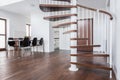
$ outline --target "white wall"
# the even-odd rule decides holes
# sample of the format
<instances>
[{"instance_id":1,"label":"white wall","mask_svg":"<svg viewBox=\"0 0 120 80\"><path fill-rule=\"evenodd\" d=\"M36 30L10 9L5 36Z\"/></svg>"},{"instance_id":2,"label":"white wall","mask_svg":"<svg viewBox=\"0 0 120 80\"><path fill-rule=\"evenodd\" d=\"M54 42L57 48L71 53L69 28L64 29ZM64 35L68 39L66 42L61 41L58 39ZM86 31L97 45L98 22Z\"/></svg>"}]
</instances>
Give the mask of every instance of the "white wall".
<instances>
[{"instance_id":1,"label":"white wall","mask_svg":"<svg viewBox=\"0 0 120 80\"><path fill-rule=\"evenodd\" d=\"M78 3L82 5L85 5L86 6L95 8L100 9L105 9L106 7L106 1L108 0L78 0Z\"/></svg>"},{"instance_id":2,"label":"white wall","mask_svg":"<svg viewBox=\"0 0 120 80\"><path fill-rule=\"evenodd\" d=\"M113 52L113 65L114 69L117 79L118 80L120 80L120 57L119 59L120 55L120 49L119 51L120 47L120 14L119 16L120 12L120 4L119 6L120 0L111 0L110 5L110 9L113 14L114 18L114 22L113 23L114 27L113 28L114 32L113 39L113 50L112 48Z\"/></svg>"},{"instance_id":3,"label":"white wall","mask_svg":"<svg viewBox=\"0 0 120 80\"><path fill-rule=\"evenodd\" d=\"M50 42L49 47L50 47L49 50L50 52L54 51L54 31L51 25L49 24L50 25L49 28L49 44Z\"/></svg>"},{"instance_id":4,"label":"white wall","mask_svg":"<svg viewBox=\"0 0 120 80\"><path fill-rule=\"evenodd\" d=\"M70 34L63 34L64 32L70 30L70 26L71 25L67 26L63 28L62 29L62 25L60 29L59 27L59 49L64 50L70 50ZM50 22L50 25L51 27L55 25L67 22L70 22L70 18L67 19L59 20L58 21ZM69 11L65 12L66 14L71 12ZM59 12L59 14L62 14L62 12ZM52 29L53 29L53 28L52 27ZM53 35L54 35L54 34L53 33Z\"/></svg>"},{"instance_id":5,"label":"white wall","mask_svg":"<svg viewBox=\"0 0 120 80\"><path fill-rule=\"evenodd\" d=\"M8 36L13 37L24 37L25 35L25 26L27 22L28 24L27 20L28 22L27 18L21 15L9 12L1 10L0 11L0 18L4 18L7 19L8 24L7 29L8 27L8 33L9 31Z\"/></svg>"},{"instance_id":6,"label":"white wall","mask_svg":"<svg viewBox=\"0 0 120 80\"><path fill-rule=\"evenodd\" d=\"M0 18L8 19L7 20L7 39L9 37L13 37L17 38L20 37L24 37L26 32L25 27L27 23L30 23L29 19L21 15L13 13L6 11L0 10Z\"/></svg>"},{"instance_id":7,"label":"white wall","mask_svg":"<svg viewBox=\"0 0 120 80\"><path fill-rule=\"evenodd\" d=\"M63 28L59 28L59 49L64 50L70 50L70 34L63 34L64 32L69 30L70 29L70 25L67 27ZM68 19L64 19L56 21L51 21L50 24L51 27L62 23L69 22L70 22L70 18L66 18ZM70 12L70 10L66 11L59 11L50 13L50 15L56 15L65 14L69 14ZM53 31L53 28L52 29ZM54 34L53 33L53 35L54 35Z\"/></svg>"},{"instance_id":8,"label":"white wall","mask_svg":"<svg viewBox=\"0 0 120 80\"><path fill-rule=\"evenodd\" d=\"M114 53L112 53L116 55L114 58L117 59L115 61L115 65L117 69L117 76L118 80L120 80L120 14L119 16L120 12L120 9L118 12L117 10L117 15L116 28L116 54Z\"/></svg>"},{"instance_id":9,"label":"white wall","mask_svg":"<svg viewBox=\"0 0 120 80\"><path fill-rule=\"evenodd\" d=\"M70 26L63 28L59 28L59 46L61 50L70 50L70 34L63 34L64 32L70 30Z\"/></svg>"},{"instance_id":10,"label":"white wall","mask_svg":"<svg viewBox=\"0 0 120 80\"><path fill-rule=\"evenodd\" d=\"M95 15L93 19L93 41L95 45L101 45L101 47L96 48L98 47L94 48L94 51L97 51L106 52L106 49L108 52L109 46L108 48L109 44L109 37L106 35L109 35L109 28L110 24L109 26L110 18L110 17L104 14L104 17L101 13L98 18L98 15ZM107 45L107 49L106 47Z\"/></svg>"},{"instance_id":11,"label":"white wall","mask_svg":"<svg viewBox=\"0 0 120 80\"><path fill-rule=\"evenodd\" d=\"M51 38L52 36L51 33L53 32L49 31L52 29L49 27L49 21L43 19L43 18L45 15L44 16L45 13L39 10L40 11L36 11L31 14L31 32L32 38L37 37L39 40L42 36L44 38L45 46L45 52L50 52L54 50L53 44L54 46L53 41Z\"/></svg>"}]
</instances>

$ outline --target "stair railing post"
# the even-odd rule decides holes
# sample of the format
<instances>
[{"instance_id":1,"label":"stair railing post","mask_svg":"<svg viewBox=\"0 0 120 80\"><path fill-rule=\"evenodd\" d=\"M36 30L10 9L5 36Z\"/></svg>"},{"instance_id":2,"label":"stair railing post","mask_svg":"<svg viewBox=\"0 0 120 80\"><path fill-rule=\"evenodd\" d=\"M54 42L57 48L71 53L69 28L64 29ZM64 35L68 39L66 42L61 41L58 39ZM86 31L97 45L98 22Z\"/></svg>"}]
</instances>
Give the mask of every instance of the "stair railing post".
<instances>
[{"instance_id":1,"label":"stair railing post","mask_svg":"<svg viewBox=\"0 0 120 80\"><path fill-rule=\"evenodd\" d=\"M68 69L71 71L78 71L78 69L76 65L75 64L71 64L70 68ZM71 38L77 38L77 32L73 32L70 34ZM71 42L71 46L77 46L77 40L71 40L70 44ZM77 8L71 8L71 14L77 14ZM71 48L71 54L77 54L77 48ZM73 62L77 62L77 57L75 56L71 56L71 60L69 61ZM77 24L72 24L71 26L71 30L77 30ZM71 22L75 22L73 21L77 22L77 16L72 16L71 18ZM71 0L71 5L77 5L77 0Z\"/></svg>"},{"instance_id":2,"label":"stair railing post","mask_svg":"<svg viewBox=\"0 0 120 80\"><path fill-rule=\"evenodd\" d=\"M113 39L112 41L113 37L113 29L112 24L113 26L112 21L110 21L110 44L109 42L110 46L110 68L112 68L112 45ZM110 71L110 78L112 78L112 71Z\"/></svg>"}]
</instances>

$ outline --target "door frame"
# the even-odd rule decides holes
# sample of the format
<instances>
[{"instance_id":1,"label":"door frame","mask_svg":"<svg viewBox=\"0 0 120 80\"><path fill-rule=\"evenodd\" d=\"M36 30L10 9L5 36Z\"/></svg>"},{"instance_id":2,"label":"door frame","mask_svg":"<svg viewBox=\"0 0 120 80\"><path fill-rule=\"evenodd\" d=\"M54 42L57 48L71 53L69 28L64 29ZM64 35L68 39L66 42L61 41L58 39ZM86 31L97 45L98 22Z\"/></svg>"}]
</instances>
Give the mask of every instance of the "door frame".
<instances>
[{"instance_id":1,"label":"door frame","mask_svg":"<svg viewBox=\"0 0 120 80\"><path fill-rule=\"evenodd\" d=\"M94 40L93 36L94 37L93 33L94 29L93 30L94 27L93 20L94 22L93 18L86 18L82 19L78 19L77 22L78 23L79 21L86 20L90 20L92 24L91 23L92 30L92 34L91 32L92 39L91 44L93 44L93 38ZM78 29L79 25L77 23L77 33L78 31ZM78 33L77 34L77 39L78 37ZM77 40L77 44L78 46L78 42ZM77 51L79 51L78 48Z\"/></svg>"},{"instance_id":2,"label":"door frame","mask_svg":"<svg viewBox=\"0 0 120 80\"><path fill-rule=\"evenodd\" d=\"M5 34L0 34L0 35L4 35L5 37L5 48L1 48L0 51L5 51L7 47L7 41L6 43L7 37L7 19L1 18L0 19L0 20L4 20L5 22Z\"/></svg>"}]
</instances>

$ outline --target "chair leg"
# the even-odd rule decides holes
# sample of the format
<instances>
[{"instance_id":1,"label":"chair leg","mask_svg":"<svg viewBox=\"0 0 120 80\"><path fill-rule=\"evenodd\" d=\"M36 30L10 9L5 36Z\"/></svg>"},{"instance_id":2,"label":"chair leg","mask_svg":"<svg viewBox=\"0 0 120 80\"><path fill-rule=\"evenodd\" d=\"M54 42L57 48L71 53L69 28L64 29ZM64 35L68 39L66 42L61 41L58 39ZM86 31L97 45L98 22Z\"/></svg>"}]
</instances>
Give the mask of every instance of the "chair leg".
<instances>
[{"instance_id":1,"label":"chair leg","mask_svg":"<svg viewBox=\"0 0 120 80\"><path fill-rule=\"evenodd\" d=\"M38 53L38 46L36 46L37 50Z\"/></svg>"},{"instance_id":2,"label":"chair leg","mask_svg":"<svg viewBox=\"0 0 120 80\"><path fill-rule=\"evenodd\" d=\"M18 53L18 57L21 57L20 47L17 51Z\"/></svg>"},{"instance_id":3,"label":"chair leg","mask_svg":"<svg viewBox=\"0 0 120 80\"><path fill-rule=\"evenodd\" d=\"M38 47L37 45L37 52L39 52Z\"/></svg>"},{"instance_id":4,"label":"chair leg","mask_svg":"<svg viewBox=\"0 0 120 80\"><path fill-rule=\"evenodd\" d=\"M32 53L34 53L34 45L32 48Z\"/></svg>"},{"instance_id":5,"label":"chair leg","mask_svg":"<svg viewBox=\"0 0 120 80\"><path fill-rule=\"evenodd\" d=\"M7 48L6 52L6 56L8 59L8 52L9 52Z\"/></svg>"},{"instance_id":6,"label":"chair leg","mask_svg":"<svg viewBox=\"0 0 120 80\"><path fill-rule=\"evenodd\" d=\"M22 50L23 56L25 55L25 49Z\"/></svg>"},{"instance_id":7,"label":"chair leg","mask_svg":"<svg viewBox=\"0 0 120 80\"><path fill-rule=\"evenodd\" d=\"M43 54L44 52L44 42L42 46L43 46Z\"/></svg>"},{"instance_id":8,"label":"chair leg","mask_svg":"<svg viewBox=\"0 0 120 80\"><path fill-rule=\"evenodd\" d=\"M34 54L34 47L32 47L32 51Z\"/></svg>"},{"instance_id":9,"label":"chair leg","mask_svg":"<svg viewBox=\"0 0 120 80\"><path fill-rule=\"evenodd\" d=\"M32 47L30 47L30 51L31 55L29 56L32 56Z\"/></svg>"}]
</instances>

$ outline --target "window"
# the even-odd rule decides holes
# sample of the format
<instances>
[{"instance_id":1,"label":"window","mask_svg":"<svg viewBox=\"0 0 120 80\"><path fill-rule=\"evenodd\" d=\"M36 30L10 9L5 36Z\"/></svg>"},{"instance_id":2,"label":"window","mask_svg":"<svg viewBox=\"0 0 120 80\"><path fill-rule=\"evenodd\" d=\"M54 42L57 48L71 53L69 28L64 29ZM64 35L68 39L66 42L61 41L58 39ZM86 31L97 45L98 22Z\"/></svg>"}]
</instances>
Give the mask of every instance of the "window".
<instances>
[{"instance_id":1,"label":"window","mask_svg":"<svg viewBox=\"0 0 120 80\"><path fill-rule=\"evenodd\" d=\"M31 28L30 24L26 24L26 36L30 37L31 35Z\"/></svg>"},{"instance_id":2,"label":"window","mask_svg":"<svg viewBox=\"0 0 120 80\"><path fill-rule=\"evenodd\" d=\"M6 46L6 19L4 19L0 18L0 50L5 50Z\"/></svg>"}]
</instances>

